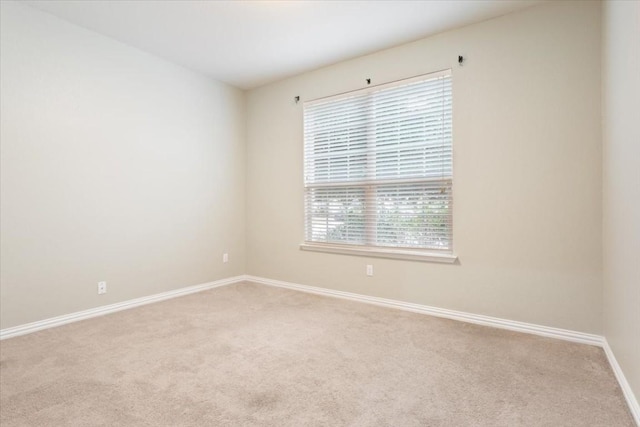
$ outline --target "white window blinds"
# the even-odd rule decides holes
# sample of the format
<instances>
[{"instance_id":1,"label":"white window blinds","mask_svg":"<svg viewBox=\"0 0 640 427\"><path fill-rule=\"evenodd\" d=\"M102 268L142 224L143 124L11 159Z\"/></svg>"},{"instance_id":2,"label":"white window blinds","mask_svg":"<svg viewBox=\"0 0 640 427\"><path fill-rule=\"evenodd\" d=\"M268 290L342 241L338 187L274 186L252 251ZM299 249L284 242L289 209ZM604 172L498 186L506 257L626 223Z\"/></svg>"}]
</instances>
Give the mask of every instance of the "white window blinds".
<instances>
[{"instance_id":1,"label":"white window blinds","mask_svg":"<svg viewBox=\"0 0 640 427\"><path fill-rule=\"evenodd\" d=\"M305 241L313 243L328 243L377 247L416 248L450 251L452 247L452 96L450 71L445 71L304 103Z\"/></svg>"}]
</instances>

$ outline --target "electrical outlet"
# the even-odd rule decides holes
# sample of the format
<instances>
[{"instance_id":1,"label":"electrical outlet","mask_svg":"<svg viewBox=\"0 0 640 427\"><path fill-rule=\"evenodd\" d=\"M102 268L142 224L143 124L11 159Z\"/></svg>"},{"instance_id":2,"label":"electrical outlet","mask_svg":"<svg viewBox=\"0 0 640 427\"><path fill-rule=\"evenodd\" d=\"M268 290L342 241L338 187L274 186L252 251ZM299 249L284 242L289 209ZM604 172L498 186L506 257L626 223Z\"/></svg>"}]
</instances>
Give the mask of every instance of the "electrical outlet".
<instances>
[{"instance_id":1,"label":"electrical outlet","mask_svg":"<svg viewBox=\"0 0 640 427\"><path fill-rule=\"evenodd\" d=\"M106 281L100 281L102 282L98 282L98 294L105 294L107 291L107 285Z\"/></svg>"},{"instance_id":2,"label":"electrical outlet","mask_svg":"<svg viewBox=\"0 0 640 427\"><path fill-rule=\"evenodd\" d=\"M369 276L373 276L373 265L366 265L366 275Z\"/></svg>"},{"instance_id":3,"label":"electrical outlet","mask_svg":"<svg viewBox=\"0 0 640 427\"><path fill-rule=\"evenodd\" d=\"M228 253L224 253L222 258L222 262L225 263L226 263L230 260L229 259Z\"/></svg>"}]
</instances>

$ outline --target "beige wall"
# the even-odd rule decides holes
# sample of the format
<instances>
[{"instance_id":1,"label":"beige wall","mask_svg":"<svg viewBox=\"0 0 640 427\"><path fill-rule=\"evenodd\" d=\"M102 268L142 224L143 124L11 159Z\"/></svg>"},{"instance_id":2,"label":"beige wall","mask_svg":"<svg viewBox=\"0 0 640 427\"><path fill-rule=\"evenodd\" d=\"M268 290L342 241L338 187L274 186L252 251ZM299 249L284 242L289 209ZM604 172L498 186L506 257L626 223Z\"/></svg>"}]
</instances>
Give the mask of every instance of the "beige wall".
<instances>
[{"instance_id":1,"label":"beige wall","mask_svg":"<svg viewBox=\"0 0 640 427\"><path fill-rule=\"evenodd\" d=\"M3 1L1 13L1 256L1 328L244 273L244 215L244 165L244 93L208 79L147 54L25 6ZM98 297L96 286L101 279L108 282L108 293ZM230 263L222 264L221 259L224 249L230 252Z\"/></svg>"},{"instance_id":2,"label":"beige wall","mask_svg":"<svg viewBox=\"0 0 640 427\"><path fill-rule=\"evenodd\" d=\"M604 265L604 333L636 396L640 398L640 126L640 2L607 1L603 3L603 45L602 55L603 77L603 222Z\"/></svg>"},{"instance_id":3,"label":"beige wall","mask_svg":"<svg viewBox=\"0 0 640 427\"><path fill-rule=\"evenodd\" d=\"M311 72L250 91L247 98L247 268L248 274L382 297L600 334L602 318L600 62L600 4L596 2L554 2ZM453 71L454 111L454 245L460 264L450 265L305 252L297 248L303 237L302 134L302 104L294 104L294 95L306 100L364 87L366 77L376 84L451 67ZM374 264L375 277L365 277L365 264ZM459 53L468 58L463 67L456 65Z\"/></svg>"},{"instance_id":4,"label":"beige wall","mask_svg":"<svg viewBox=\"0 0 640 427\"><path fill-rule=\"evenodd\" d=\"M246 112L241 92L25 6L2 2L2 299L1 328L247 272L260 276L601 334L602 251L600 116L600 7L598 2L554 2L297 76L248 92ZM379 83L450 67L454 70L455 249L460 263L449 265L304 252L297 249L303 235L302 174L302 107L293 102L294 95L306 100L363 87L365 77ZM106 279L110 292L97 296L96 282ZM367 263L375 264L375 277L364 276ZM221 264L222 251L230 251L231 263ZM456 65L457 54L468 58L463 68ZM247 262L245 268L245 165Z\"/></svg>"}]
</instances>

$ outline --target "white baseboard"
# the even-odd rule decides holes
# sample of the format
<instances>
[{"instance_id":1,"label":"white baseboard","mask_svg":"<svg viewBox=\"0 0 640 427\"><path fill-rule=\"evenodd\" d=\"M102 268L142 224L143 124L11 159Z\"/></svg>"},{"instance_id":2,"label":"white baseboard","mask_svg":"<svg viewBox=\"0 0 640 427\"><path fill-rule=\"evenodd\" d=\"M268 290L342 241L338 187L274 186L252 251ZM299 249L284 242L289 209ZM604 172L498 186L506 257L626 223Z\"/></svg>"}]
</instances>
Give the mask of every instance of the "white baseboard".
<instances>
[{"instance_id":1,"label":"white baseboard","mask_svg":"<svg viewBox=\"0 0 640 427\"><path fill-rule=\"evenodd\" d=\"M140 306L243 281L250 281L256 283L290 289L304 292L356 301L371 304L477 324L586 344L604 347L605 340L602 336L498 318L406 302L310 286L248 275L240 275L203 284L181 288L175 290L72 313L0 330L0 340L22 335L86 319Z\"/></svg>"},{"instance_id":2,"label":"white baseboard","mask_svg":"<svg viewBox=\"0 0 640 427\"><path fill-rule=\"evenodd\" d=\"M152 295L94 308L69 314L46 319L0 330L0 340L10 338L35 332L46 329L55 327L74 322L133 308L148 304L165 300L235 283L244 280L244 276L236 276L234 277L182 288L162 293Z\"/></svg>"},{"instance_id":3,"label":"white baseboard","mask_svg":"<svg viewBox=\"0 0 640 427\"><path fill-rule=\"evenodd\" d=\"M620 366L617 361L613 352L605 337L603 340L603 348L614 373L622 390L631 413L637 425L640 426L640 406L637 399L628 382Z\"/></svg>"},{"instance_id":4,"label":"white baseboard","mask_svg":"<svg viewBox=\"0 0 640 427\"><path fill-rule=\"evenodd\" d=\"M285 288L316 294L340 298L388 307L466 322L537 335L597 346L602 346L604 338L602 336L533 324L504 319L435 307L364 295L292 283L247 275L243 278L248 281L267 285Z\"/></svg>"}]
</instances>

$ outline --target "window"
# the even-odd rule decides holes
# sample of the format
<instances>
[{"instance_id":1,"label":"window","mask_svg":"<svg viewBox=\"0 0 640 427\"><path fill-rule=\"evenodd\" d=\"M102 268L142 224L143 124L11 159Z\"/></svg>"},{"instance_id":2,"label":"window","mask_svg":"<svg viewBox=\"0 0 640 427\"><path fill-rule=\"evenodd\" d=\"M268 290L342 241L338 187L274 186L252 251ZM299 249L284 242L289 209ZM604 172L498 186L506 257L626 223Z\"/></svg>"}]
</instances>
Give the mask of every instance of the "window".
<instances>
[{"instance_id":1,"label":"window","mask_svg":"<svg viewBox=\"0 0 640 427\"><path fill-rule=\"evenodd\" d=\"M441 258L451 259L452 243L452 95L450 70L307 102L304 106L304 176L305 198L305 242L301 248L319 250L331 248L339 252L400 254L441 253Z\"/></svg>"}]
</instances>

